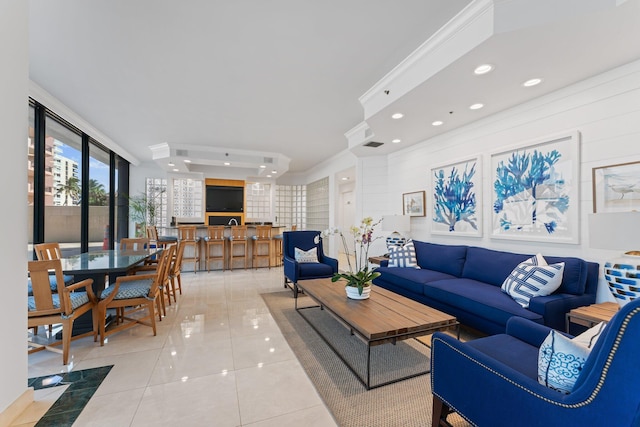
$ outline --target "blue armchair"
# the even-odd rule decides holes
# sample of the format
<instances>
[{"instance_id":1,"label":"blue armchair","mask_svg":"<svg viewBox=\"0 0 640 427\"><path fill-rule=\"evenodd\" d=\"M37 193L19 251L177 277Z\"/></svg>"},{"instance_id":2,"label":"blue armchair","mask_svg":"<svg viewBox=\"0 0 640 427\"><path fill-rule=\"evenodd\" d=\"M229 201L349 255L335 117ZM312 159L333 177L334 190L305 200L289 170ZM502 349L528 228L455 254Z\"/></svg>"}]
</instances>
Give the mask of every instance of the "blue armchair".
<instances>
[{"instance_id":1,"label":"blue armchair","mask_svg":"<svg viewBox=\"0 0 640 427\"><path fill-rule=\"evenodd\" d=\"M284 288L290 287L294 293L294 297L297 297L296 285L299 280L323 278L332 277L338 270L338 260L324 255L323 250L322 239L319 231L289 231L283 233L283 252L284 274ZM315 247L317 250L317 254L318 262L306 262L302 263L295 260L295 248L307 251Z\"/></svg>"},{"instance_id":2,"label":"blue armchair","mask_svg":"<svg viewBox=\"0 0 640 427\"><path fill-rule=\"evenodd\" d=\"M537 382L537 365L538 349L549 332L549 328L522 318L512 317L508 322L505 334L494 335L463 343L443 333L435 333L432 340L431 376L433 395L433 426L446 425L446 416L453 410L475 426L512 426L516 425L539 426L559 425L568 426L640 426L640 365L637 360L640 350L640 298L624 306L611 320L591 351L571 393L563 394Z\"/></svg>"}]
</instances>

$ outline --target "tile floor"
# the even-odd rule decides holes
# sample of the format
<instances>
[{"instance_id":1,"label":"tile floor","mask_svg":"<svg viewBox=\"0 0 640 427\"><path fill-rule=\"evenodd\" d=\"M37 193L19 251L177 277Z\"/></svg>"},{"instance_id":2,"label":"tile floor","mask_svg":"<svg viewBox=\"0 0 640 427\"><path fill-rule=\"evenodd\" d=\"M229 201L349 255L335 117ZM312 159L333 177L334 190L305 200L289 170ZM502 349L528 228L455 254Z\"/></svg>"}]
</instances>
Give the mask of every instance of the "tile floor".
<instances>
[{"instance_id":1,"label":"tile floor","mask_svg":"<svg viewBox=\"0 0 640 427\"><path fill-rule=\"evenodd\" d=\"M70 391L75 385L66 381L74 373L80 374L94 372L93 368L113 366L83 408L84 402L78 398L75 410L82 409L72 426L253 426L257 427L278 426L336 426L335 422L285 340L261 298L260 293L284 290L282 267L267 269L183 273L183 294L174 305L168 307L167 315L158 325L158 334L154 338L149 327L138 326L110 337L103 348L90 337L72 341L70 365L63 366L60 354L44 351L29 355L29 379L56 374L64 378L60 386L35 390L36 401L14 422L13 426L70 425L62 415L56 420L53 404L61 396L75 402Z\"/></svg>"}]
</instances>

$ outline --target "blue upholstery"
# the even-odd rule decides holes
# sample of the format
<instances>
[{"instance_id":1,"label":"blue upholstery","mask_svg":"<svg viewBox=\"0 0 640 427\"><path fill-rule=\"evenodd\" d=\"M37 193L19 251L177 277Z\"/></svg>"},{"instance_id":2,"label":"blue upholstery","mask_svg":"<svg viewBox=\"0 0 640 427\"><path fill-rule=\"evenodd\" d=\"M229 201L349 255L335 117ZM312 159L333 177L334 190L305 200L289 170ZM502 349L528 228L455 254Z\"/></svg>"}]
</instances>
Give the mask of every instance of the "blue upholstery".
<instances>
[{"instance_id":1,"label":"blue upholstery","mask_svg":"<svg viewBox=\"0 0 640 427\"><path fill-rule=\"evenodd\" d=\"M433 244L414 240L417 260L421 269L407 268L388 268L383 261L377 270L381 275L373 280L374 284L455 316L462 323L488 334L505 333L507 319L513 316L519 316L556 329L564 329L566 313L574 308L595 303L598 279L598 264L571 257L545 257L548 263L565 263L561 287L550 295L530 298L529 308L524 308L501 290L500 286L518 264L533 255L505 252L470 246Z\"/></svg>"},{"instance_id":2,"label":"blue upholstery","mask_svg":"<svg viewBox=\"0 0 640 427\"><path fill-rule=\"evenodd\" d=\"M338 260L324 255L322 241L319 231L287 231L283 233L283 259L284 265L285 287L291 284L295 284L300 280L332 277L338 270ZM317 247L318 263L299 263L295 261L294 252L296 247L303 250L307 251L314 247Z\"/></svg>"},{"instance_id":3,"label":"blue upholstery","mask_svg":"<svg viewBox=\"0 0 640 427\"><path fill-rule=\"evenodd\" d=\"M138 280L121 283L119 287L118 292L114 298L115 300L138 298L149 296L150 289L153 283L153 279L141 279L143 280ZM105 299L112 293L115 286L109 286L103 290L100 296L101 299Z\"/></svg>"},{"instance_id":4,"label":"blue upholstery","mask_svg":"<svg viewBox=\"0 0 640 427\"><path fill-rule=\"evenodd\" d=\"M89 298L86 292L71 292L69 293L72 306L72 311L85 304L89 302ZM36 310L35 300L33 296L28 296L28 311L32 311ZM54 308L60 308L59 294L55 293L56 294L52 294L52 301Z\"/></svg>"},{"instance_id":5,"label":"blue upholstery","mask_svg":"<svg viewBox=\"0 0 640 427\"><path fill-rule=\"evenodd\" d=\"M434 416L437 420L441 413L447 414L441 403L451 408L474 425L495 427L519 425L544 426L551 425L592 426L640 426L640 365L636 360L640 350L640 300L635 300L623 307L608 324L591 352L571 393L564 394L540 384L537 379L537 358L540 345L551 329L517 317L508 320L506 333L463 343L443 333L435 333L432 340L431 371L432 390L434 395Z\"/></svg>"},{"instance_id":6,"label":"blue upholstery","mask_svg":"<svg viewBox=\"0 0 640 427\"><path fill-rule=\"evenodd\" d=\"M49 278L50 280L50 287L52 292L57 292L57 279L55 274L50 274ZM63 275L65 286L72 284L74 280L74 277L70 275ZM32 296L33 294L31 279L27 278L28 296Z\"/></svg>"}]
</instances>

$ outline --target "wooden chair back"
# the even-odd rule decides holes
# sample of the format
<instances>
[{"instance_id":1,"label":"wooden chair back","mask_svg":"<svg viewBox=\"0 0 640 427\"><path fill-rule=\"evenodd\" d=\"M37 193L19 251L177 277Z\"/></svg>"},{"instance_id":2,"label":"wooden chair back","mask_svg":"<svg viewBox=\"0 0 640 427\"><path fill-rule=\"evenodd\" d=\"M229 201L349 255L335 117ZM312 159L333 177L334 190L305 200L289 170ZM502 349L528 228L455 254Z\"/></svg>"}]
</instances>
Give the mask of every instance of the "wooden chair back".
<instances>
[{"instance_id":1,"label":"wooden chair back","mask_svg":"<svg viewBox=\"0 0 640 427\"><path fill-rule=\"evenodd\" d=\"M50 270L56 275L57 284L64 284L60 259L49 260L45 260L29 261L28 266L33 292L33 301L35 306L35 310L29 310L28 315L29 318L33 317L50 316L54 314L70 314L70 307L66 307L66 303L65 298L59 298L60 302L59 307L55 307L53 294L50 283Z\"/></svg>"},{"instance_id":2,"label":"wooden chair back","mask_svg":"<svg viewBox=\"0 0 640 427\"><path fill-rule=\"evenodd\" d=\"M34 252L35 250L37 260L53 260L62 258L60 246L56 241L51 243L42 243L34 245Z\"/></svg>"},{"instance_id":3,"label":"wooden chair back","mask_svg":"<svg viewBox=\"0 0 640 427\"><path fill-rule=\"evenodd\" d=\"M208 241L224 241L224 235L225 227L223 226L209 226L208 229Z\"/></svg>"},{"instance_id":4,"label":"wooden chair back","mask_svg":"<svg viewBox=\"0 0 640 427\"><path fill-rule=\"evenodd\" d=\"M121 238L119 246L120 251L128 253L142 253L147 252L150 248L150 238Z\"/></svg>"},{"instance_id":5,"label":"wooden chair back","mask_svg":"<svg viewBox=\"0 0 640 427\"><path fill-rule=\"evenodd\" d=\"M147 225L146 228L146 235L149 240L153 241L157 241L158 237L157 227L154 225Z\"/></svg>"},{"instance_id":6,"label":"wooden chair back","mask_svg":"<svg viewBox=\"0 0 640 427\"><path fill-rule=\"evenodd\" d=\"M273 230L272 226L268 225L258 225L260 226L256 226L255 238L258 240L270 240L272 237L272 230Z\"/></svg>"},{"instance_id":7,"label":"wooden chair back","mask_svg":"<svg viewBox=\"0 0 640 427\"><path fill-rule=\"evenodd\" d=\"M231 240L234 241L242 241L247 239L247 226L245 225L240 225L236 226L231 226Z\"/></svg>"},{"instance_id":8,"label":"wooden chair back","mask_svg":"<svg viewBox=\"0 0 640 427\"><path fill-rule=\"evenodd\" d=\"M187 241L196 241L196 226L188 225L182 225L178 227L178 239L182 241L182 240Z\"/></svg>"}]
</instances>

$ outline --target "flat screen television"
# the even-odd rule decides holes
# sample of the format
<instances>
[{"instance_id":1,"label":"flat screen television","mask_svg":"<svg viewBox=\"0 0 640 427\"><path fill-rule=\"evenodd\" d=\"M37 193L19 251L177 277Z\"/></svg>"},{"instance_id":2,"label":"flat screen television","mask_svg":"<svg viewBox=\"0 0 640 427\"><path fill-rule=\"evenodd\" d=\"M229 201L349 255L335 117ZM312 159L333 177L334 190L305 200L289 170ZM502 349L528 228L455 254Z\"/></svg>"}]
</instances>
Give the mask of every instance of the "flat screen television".
<instances>
[{"instance_id":1,"label":"flat screen television","mask_svg":"<svg viewBox=\"0 0 640 427\"><path fill-rule=\"evenodd\" d=\"M220 186L207 186L206 187L206 212L243 212L244 208L244 187Z\"/></svg>"}]
</instances>

